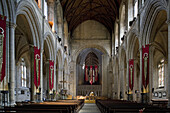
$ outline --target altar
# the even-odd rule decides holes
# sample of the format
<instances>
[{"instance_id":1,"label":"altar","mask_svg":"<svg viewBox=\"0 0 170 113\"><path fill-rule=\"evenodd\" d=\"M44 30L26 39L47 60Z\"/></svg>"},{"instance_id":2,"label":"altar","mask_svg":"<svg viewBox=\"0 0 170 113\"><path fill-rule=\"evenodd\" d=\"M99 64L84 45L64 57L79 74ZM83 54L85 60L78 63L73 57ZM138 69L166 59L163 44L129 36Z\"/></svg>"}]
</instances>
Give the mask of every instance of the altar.
<instances>
[{"instance_id":1,"label":"altar","mask_svg":"<svg viewBox=\"0 0 170 113\"><path fill-rule=\"evenodd\" d=\"M94 92L90 92L89 96L85 96L85 100L84 103L95 103L96 97L95 95L94 97Z\"/></svg>"}]
</instances>

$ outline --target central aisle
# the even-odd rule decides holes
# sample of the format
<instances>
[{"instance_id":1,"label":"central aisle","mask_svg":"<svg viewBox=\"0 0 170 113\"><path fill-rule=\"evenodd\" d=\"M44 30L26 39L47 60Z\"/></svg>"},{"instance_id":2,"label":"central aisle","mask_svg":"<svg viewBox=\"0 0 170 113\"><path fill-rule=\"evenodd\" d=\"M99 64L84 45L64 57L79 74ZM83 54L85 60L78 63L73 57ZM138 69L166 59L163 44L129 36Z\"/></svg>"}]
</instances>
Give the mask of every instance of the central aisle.
<instances>
[{"instance_id":1,"label":"central aisle","mask_svg":"<svg viewBox=\"0 0 170 113\"><path fill-rule=\"evenodd\" d=\"M99 109L96 105L96 104L85 103L83 107L79 112L80 113L101 113Z\"/></svg>"}]
</instances>

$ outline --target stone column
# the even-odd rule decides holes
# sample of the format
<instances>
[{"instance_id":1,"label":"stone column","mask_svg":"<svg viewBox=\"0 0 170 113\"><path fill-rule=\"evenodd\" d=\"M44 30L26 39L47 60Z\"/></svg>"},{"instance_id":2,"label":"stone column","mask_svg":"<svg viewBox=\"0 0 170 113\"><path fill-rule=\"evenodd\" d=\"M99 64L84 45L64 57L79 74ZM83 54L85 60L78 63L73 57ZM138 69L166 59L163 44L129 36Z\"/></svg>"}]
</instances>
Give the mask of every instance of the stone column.
<instances>
[{"instance_id":1,"label":"stone column","mask_svg":"<svg viewBox=\"0 0 170 113\"><path fill-rule=\"evenodd\" d=\"M127 73L126 75L127 71L127 69L125 67L123 70L124 77L123 75L123 81L125 81L123 89L123 95L122 93L123 99L124 100L128 99L127 98L126 92L127 90L127 79L126 81L127 77ZM126 65L125 63L124 65Z\"/></svg>"},{"instance_id":2,"label":"stone column","mask_svg":"<svg viewBox=\"0 0 170 113\"><path fill-rule=\"evenodd\" d=\"M133 94L133 101L136 101L137 100L135 90L137 90L137 82L138 84L137 77L137 59L134 59L134 81Z\"/></svg>"},{"instance_id":3,"label":"stone column","mask_svg":"<svg viewBox=\"0 0 170 113\"><path fill-rule=\"evenodd\" d=\"M40 60L40 86L41 90L40 95L40 101L43 101L43 91L44 93L43 88L43 59L44 45L44 22L45 18L44 13L44 0L41 0L42 6L41 4L42 12L42 26L41 39L41 46L40 57L41 55Z\"/></svg>"},{"instance_id":4,"label":"stone column","mask_svg":"<svg viewBox=\"0 0 170 113\"><path fill-rule=\"evenodd\" d=\"M148 100L146 101L151 102L152 96L153 80L153 72L154 68L153 67L153 61L154 61L153 57L154 59L153 55L154 51L154 47L152 46L150 46L149 59L149 87Z\"/></svg>"},{"instance_id":5,"label":"stone column","mask_svg":"<svg viewBox=\"0 0 170 113\"><path fill-rule=\"evenodd\" d=\"M78 78L76 74L77 70L76 72L76 61L73 61L73 67L74 75L72 85L73 83L73 96L76 96L77 94L77 88L78 82Z\"/></svg>"},{"instance_id":6,"label":"stone column","mask_svg":"<svg viewBox=\"0 0 170 113\"><path fill-rule=\"evenodd\" d=\"M111 67L111 63L112 61L110 59L110 63L108 69L109 69L108 72L108 78L107 79L108 83L107 81L108 85L107 83L108 87L108 98L111 98L112 92L112 78L113 74L111 73L113 73Z\"/></svg>"},{"instance_id":7,"label":"stone column","mask_svg":"<svg viewBox=\"0 0 170 113\"><path fill-rule=\"evenodd\" d=\"M170 43L169 45L170 41L170 1L168 1L168 11L167 9L168 15L167 19L168 21L167 20L168 28L168 88L167 86L168 90L168 100L169 98L168 104L168 108L170 108Z\"/></svg>"},{"instance_id":8,"label":"stone column","mask_svg":"<svg viewBox=\"0 0 170 113\"><path fill-rule=\"evenodd\" d=\"M57 92L56 84L57 86L56 79L56 71L57 73L56 68L56 57L55 55L54 62L54 82L53 86L54 84L53 89L55 90L54 101L56 100L55 96L56 98L56 90Z\"/></svg>"},{"instance_id":9,"label":"stone column","mask_svg":"<svg viewBox=\"0 0 170 113\"><path fill-rule=\"evenodd\" d=\"M76 76L76 72L75 74L76 70L76 62L75 61L71 61L70 64L70 81L69 79L70 83L70 93L72 96L76 96L76 83L77 85Z\"/></svg>"},{"instance_id":10,"label":"stone column","mask_svg":"<svg viewBox=\"0 0 170 113\"><path fill-rule=\"evenodd\" d=\"M15 65L15 31L16 25L12 23L9 23L9 81L10 83L9 90L10 104L13 105L15 104L15 93L14 95L15 89L15 68L16 70Z\"/></svg>"},{"instance_id":11,"label":"stone column","mask_svg":"<svg viewBox=\"0 0 170 113\"><path fill-rule=\"evenodd\" d=\"M48 94L50 94L49 81L49 61L46 61L45 65L47 65L45 67L47 68L45 69L46 71L47 80L46 78L47 85L47 93L48 91L47 95L47 99L50 99L50 95Z\"/></svg>"},{"instance_id":12,"label":"stone column","mask_svg":"<svg viewBox=\"0 0 170 113\"><path fill-rule=\"evenodd\" d=\"M108 66L108 59L109 59L107 55L108 54L102 55L102 96L103 96L107 97L108 91L107 81L108 83L107 78L108 73L107 75L108 70L107 72Z\"/></svg>"},{"instance_id":13,"label":"stone column","mask_svg":"<svg viewBox=\"0 0 170 113\"><path fill-rule=\"evenodd\" d=\"M129 58L127 61L127 68L126 75L127 73L126 79L127 83L126 87L127 85L127 90L126 90L128 94L129 86ZM129 97L127 95L127 101Z\"/></svg>"},{"instance_id":14,"label":"stone column","mask_svg":"<svg viewBox=\"0 0 170 113\"><path fill-rule=\"evenodd\" d=\"M35 46L30 46L31 49L30 50L31 55L30 53L31 63L31 92L30 90L31 94L31 99L29 100L33 101L36 101L36 95L35 97L36 93L36 88L34 84L34 48L33 47Z\"/></svg>"},{"instance_id":15,"label":"stone column","mask_svg":"<svg viewBox=\"0 0 170 113\"><path fill-rule=\"evenodd\" d=\"M48 21L50 21L54 22L54 0L49 0L51 1L48 1L47 5L48 3Z\"/></svg>"},{"instance_id":16,"label":"stone column","mask_svg":"<svg viewBox=\"0 0 170 113\"><path fill-rule=\"evenodd\" d=\"M6 82L8 84L9 81L9 33L11 33L9 32L9 23L8 22L6 22L6 77L5 78L6 78ZM9 103L9 94L8 94L8 103ZM0 102L2 101L0 100ZM1 94L0 95L1 96ZM1 98L0 99L1 99ZM1 105L0 106L1 106Z\"/></svg>"},{"instance_id":17,"label":"stone column","mask_svg":"<svg viewBox=\"0 0 170 113\"><path fill-rule=\"evenodd\" d=\"M118 25L118 47L119 47L121 43L120 42L120 21L118 20L116 21Z\"/></svg>"},{"instance_id":18,"label":"stone column","mask_svg":"<svg viewBox=\"0 0 170 113\"><path fill-rule=\"evenodd\" d=\"M112 56L116 55L115 54L115 35L112 31Z\"/></svg>"},{"instance_id":19,"label":"stone column","mask_svg":"<svg viewBox=\"0 0 170 113\"><path fill-rule=\"evenodd\" d=\"M43 85L43 53L44 51L41 47L41 51L40 56L41 56L40 61L40 71L41 69L40 74L40 85L41 91L40 94L41 92L40 97L40 101L43 101L43 90L44 92Z\"/></svg>"},{"instance_id":20,"label":"stone column","mask_svg":"<svg viewBox=\"0 0 170 113\"><path fill-rule=\"evenodd\" d=\"M140 70L139 83L138 81L139 85L139 92L140 90L139 99L140 101L138 102L141 102L141 94L142 90L141 92L142 84L142 45L141 45L139 50L140 52Z\"/></svg>"},{"instance_id":21,"label":"stone column","mask_svg":"<svg viewBox=\"0 0 170 113\"><path fill-rule=\"evenodd\" d=\"M55 31L54 24L54 4L55 6L54 0L49 0L51 1L48 1L47 5L48 3L48 23L49 21L52 26L52 31Z\"/></svg>"}]
</instances>

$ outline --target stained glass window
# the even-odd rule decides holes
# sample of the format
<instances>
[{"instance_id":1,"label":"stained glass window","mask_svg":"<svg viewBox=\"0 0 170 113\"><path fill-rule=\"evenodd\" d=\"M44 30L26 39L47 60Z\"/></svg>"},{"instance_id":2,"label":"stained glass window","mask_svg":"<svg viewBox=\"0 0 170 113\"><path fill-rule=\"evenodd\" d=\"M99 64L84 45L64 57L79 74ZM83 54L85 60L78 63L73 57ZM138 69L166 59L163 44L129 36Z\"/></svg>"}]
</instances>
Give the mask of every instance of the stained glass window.
<instances>
[{"instance_id":1,"label":"stained glass window","mask_svg":"<svg viewBox=\"0 0 170 113\"><path fill-rule=\"evenodd\" d=\"M159 85L157 86L162 87L164 87L164 60L161 60L159 64L158 65L158 79L159 77L158 81Z\"/></svg>"}]
</instances>

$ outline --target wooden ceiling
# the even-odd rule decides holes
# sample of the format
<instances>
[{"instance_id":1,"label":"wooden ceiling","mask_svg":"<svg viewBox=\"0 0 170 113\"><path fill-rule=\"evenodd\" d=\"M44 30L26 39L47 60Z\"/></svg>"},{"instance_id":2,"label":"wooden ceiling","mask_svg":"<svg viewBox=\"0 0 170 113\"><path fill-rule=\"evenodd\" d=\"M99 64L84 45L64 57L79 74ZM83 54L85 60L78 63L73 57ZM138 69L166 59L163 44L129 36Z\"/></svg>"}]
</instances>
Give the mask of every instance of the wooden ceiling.
<instances>
[{"instance_id":1,"label":"wooden ceiling","mask_svg":"<svg viewBox=\"0 0 170 113\"><path fill-rule=\"evenodd\" d=\"M69 31L73 31L78 25L87 20L95 20L101 23L110 31L112 31L114 27L114 22L119 13L119 8L121 0L60 0L61 4L63 8L63 12L65 17L66 17L68 23L69 29Z\"/></svg>"}]
</instances>

